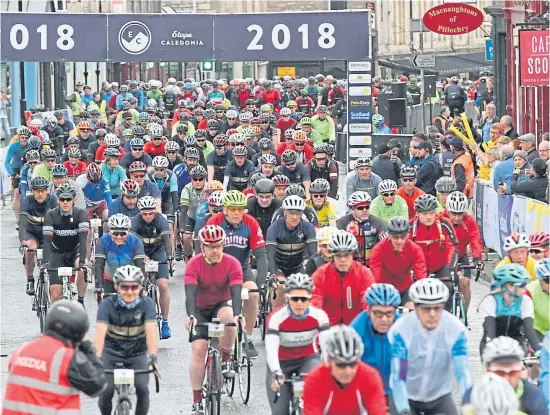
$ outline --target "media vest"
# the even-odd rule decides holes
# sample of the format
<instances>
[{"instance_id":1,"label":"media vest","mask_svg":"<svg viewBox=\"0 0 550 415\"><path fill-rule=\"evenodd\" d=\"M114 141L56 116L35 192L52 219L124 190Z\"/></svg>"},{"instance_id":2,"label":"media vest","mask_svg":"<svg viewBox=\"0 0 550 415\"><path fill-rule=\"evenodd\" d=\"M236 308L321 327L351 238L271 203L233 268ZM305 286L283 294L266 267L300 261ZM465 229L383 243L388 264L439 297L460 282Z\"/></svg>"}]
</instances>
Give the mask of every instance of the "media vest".
<instances>
[{"instance_id":1,"label":"media vest","mask_svg":"<svg viewBox=\"0 0 550 415\"><path fill-rule=\"evenodd\" d=\"M475 174L474 173L473 163L469 154L464 153L455 159L451 167L451 176L456 182L455 173L455 165L462 165L465 171L466 180L466 184L463 192L469 199L473 198L473 191Z\"/></svg>"}]
</instances>

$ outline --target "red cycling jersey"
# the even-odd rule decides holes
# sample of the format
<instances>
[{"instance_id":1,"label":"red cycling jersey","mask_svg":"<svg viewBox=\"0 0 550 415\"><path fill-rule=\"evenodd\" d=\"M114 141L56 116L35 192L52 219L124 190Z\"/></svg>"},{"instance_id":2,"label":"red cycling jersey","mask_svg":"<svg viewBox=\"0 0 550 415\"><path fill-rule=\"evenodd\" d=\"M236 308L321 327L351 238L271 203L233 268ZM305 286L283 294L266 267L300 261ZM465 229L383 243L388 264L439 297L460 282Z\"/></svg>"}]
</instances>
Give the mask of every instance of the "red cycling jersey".
<instances>
[{"instance_id":1,"label":"red cycling jersey","mask_svg":"<svg viewBox=\"0 0 550 415\"><path fill-rule=\"evenodd\" d=\"M324 264L313 273L312 278L314 282L314 287L311 300L311 305L323 309L329 317L330 325L341 324L350 324L353 319L362 311L366 308L366 303L364 297L366 290L371 286L374 281L371 271L362 264L354 260L349 272L345 276L341 276L340 272L335 269L333 263Z\"/></svg>"},{"instance_id":2,"label":"red cycling jersey","mask_svg":"<svg viewBox=\"0 0 550 415\"><path fill-rule=\"evenodd\" d=\"M305 144L303 148L303 150L305 161L302 161L302 164L307 164L313 157L313 149L310 145L306 144ZM297 152L298 154L298 152L297 148L295 144L291 144L287 146L286 146L285 150L293 150Z\"/></svg>"},{"instance_id":3,"label":"red cycling jersey","mask_svg":"<svg viewBox=\"0 0 550 415\"><path fill-rule=\"evenodd\" d=\"M382 379L377 370L359 360L355 377L348 385L341 387L331 374L330 369L326 364L319 365L308 374L305 380L303 393L304 415L387 415L388 411L386 398Z\"/></svg>"},{"instance_id":4,"label":"red cycling jersey","mask_svg":"<svg viewBox=\"0 0 550 415\"><path fill-rule=\"evenodd\" d=\"M246 89L241 89L239 88L236 94L236 95L238 99L240 108L244 108L246 105L246 101L251 98L252 98L252 95L249 89L245 88Z\"/></svg>"},{"instance_id":5,"label":"red cycling jersey","mask_svg":"<svg viewBox=\"0 0 550 415\"><path fill-rule=\"evenodd\" d=\"M97 150L95 156L95 161L96 163L100 163L104 161L104 153L107 148L107 146L105 145L101 145ZM121 145L120 145L118 149L120 153L119 160L123 159L122 158L126 153Z\"/></svg>"},{"instance_id":6,"label":"red cycling jersey","mask_svg":"<svg viewBox=\"0 0 550 415\"><path fill-rule=\"evenodd\" d=\"M369 264L376 283L388 283L393 285L397 290L401 292L407 289L413 282L411 274L411 269L414 273L416 279L421 279L427 277L427 271L426 264L422 249L415 243L407 239L402 252L396 252L392 245L389 237L375 245L373 249Z\"/></svg>"},{"instance_id":7,"label":"red cycling jersey","mask_svg":"<svg viewBox=\"0 0 550 415\"><path fill-rule=\"evenodd\" d=\"M86 162L82 161L78 161L78 163L77 164L73 166L70 161L66 161L62 164L67 168L68 173L67 175L72 178L77 177L82 174L86 173L86 169L87 167Z\"/></svg>"},{"instance_id":8,"label":"red cycling jersey","mask_svg":"<svg viewBox=\"0 0 550 415\"><path fill-rule=\"evenodd\" d=\"M165 154L165 148L167 141L161 141L160 145L159 146L155 146L153 141L152 141L145 143L144 149L144 153L148 154L154 158L156 156L164 156Z\"/></svg>"},{"instance_id":9,"label":"red cycling jersey","mask_svg":"<svg viewBox=\"0 0 550 415\"><path fill-rule=\"evenodd\" d=\"M469 243L472 253L473 260L481 260L483 249L480 231L478 225L474 216L466 212L465 211L463 222L458 225L453 225L454 230L458 244L458 254L460 259L467 254L467 248ZM440 214L440 217L448 218L448 211L446 210Z\"/></svg>"},{"instance_id":10,"label":"red cycling jersey","mask_svg":"<svg viewBox=\"0 0 550 415\"><path fill-rule=\"evenodd\" d=\"M280 92L276 89L272 88L270 91L266 90L264 90L261 96L261 102L267 104L277 105L278 104L276 103L281 101L281 97Z\"/></svg>"},{"instance_id":11,"label":"red cycling jersey","mask_svg":"<svg viewBox=\"0 0 550 415\"><path fill-rule=\"evenodd\" d=\"M423 251L427 266L428 273L434 273L449 265L451 271L455 269L458 260L457 243L456 237L452 228L447 219L441 220L437 219L434 224L428 227L422 224L417 218L412 221L412 227L410 233L411 240L417 244Z\"/></svg>"}]
</instances>

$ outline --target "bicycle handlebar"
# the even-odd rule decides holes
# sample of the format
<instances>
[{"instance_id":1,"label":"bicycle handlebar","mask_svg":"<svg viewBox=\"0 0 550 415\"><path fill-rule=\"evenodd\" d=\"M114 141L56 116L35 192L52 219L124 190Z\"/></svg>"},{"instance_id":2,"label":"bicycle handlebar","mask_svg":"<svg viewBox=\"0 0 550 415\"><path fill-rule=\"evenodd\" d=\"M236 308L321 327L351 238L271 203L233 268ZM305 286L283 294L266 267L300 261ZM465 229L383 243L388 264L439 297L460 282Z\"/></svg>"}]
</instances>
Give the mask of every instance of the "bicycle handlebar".
<instances>
[{"instance_id":1,"label":"bicycle handlebar","mask_svg":"<svg viewBox=\"0 0 550 415\"><path fill-rule=\"evenodd\" d=\"M208 327L208 322L204 323L196 322L195 323L196 319L194 316L190 316L189 340L189 342L192 342L193 334L195 330L196 327ZM220 324L221 324L228 327L236 327L238 326L234 322L230 322L226 323L220 322ZM239 325L242 326L242 316L239 316Z\"/></svg>"},{"instance_id":2,"label":"bicycle handlebar","mask_svg":"<svg viewBox=\"0 0 550 415\"><path fill-rule=\"evenodd\" d=\"M157 393L159 393L160 389L160 385L159 378L157 370L159 369L155 367L154 365L152 369L138 370L133 370L135 376L136 375L147 374L154 373L156 394ZM113 369L106 369L103 371L107 374L114 374L114 371L117 368Z\"/></svg>"},{"instance_id":3,"label":"bicycle handlebar","mask_svg":"<svg viewBox=\"0 0 550 415\"><path fill-rule=\"evenodd\" d=\"M279 383L279 387L278 387L274 397L273 404L277 402L280 396L280 389L283 384L288 384L292 385L297 381L303 381L307 375L307 373L303 374L299 375L293 374L288 380L286 377L282 383L278 382Z\"/></svg>"}]
</instances>

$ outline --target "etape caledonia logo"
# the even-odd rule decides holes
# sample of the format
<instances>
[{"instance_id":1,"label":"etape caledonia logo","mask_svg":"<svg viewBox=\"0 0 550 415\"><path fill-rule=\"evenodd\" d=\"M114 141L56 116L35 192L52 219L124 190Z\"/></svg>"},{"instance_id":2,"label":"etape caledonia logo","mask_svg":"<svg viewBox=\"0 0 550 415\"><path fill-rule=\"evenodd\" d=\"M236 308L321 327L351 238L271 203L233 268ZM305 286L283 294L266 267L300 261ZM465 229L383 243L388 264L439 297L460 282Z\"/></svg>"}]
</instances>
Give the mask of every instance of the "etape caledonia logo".
<instances>
[{"instance_id":1,"label":"etape caledonia logo","mask_svg":"<svg viewBox=\"0 0 550 415\"><path fill-rule=\"evenodd\" d=\"M151 44L151 33L148 27L143 23L136 21L130 21L121 28L119 32L119 43L122 49L128 53L136 55L145 52Z\"/></svg>"}]
</instances>

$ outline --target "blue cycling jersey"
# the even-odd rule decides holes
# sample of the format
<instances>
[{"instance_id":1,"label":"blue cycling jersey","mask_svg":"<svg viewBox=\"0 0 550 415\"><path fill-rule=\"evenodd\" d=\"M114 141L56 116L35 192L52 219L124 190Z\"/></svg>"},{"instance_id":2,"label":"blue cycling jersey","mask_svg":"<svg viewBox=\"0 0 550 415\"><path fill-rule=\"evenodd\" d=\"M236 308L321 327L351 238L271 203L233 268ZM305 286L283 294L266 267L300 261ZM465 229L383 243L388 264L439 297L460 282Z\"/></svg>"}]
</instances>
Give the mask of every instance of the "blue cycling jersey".
<instances>
[{"instance_id":1,"label":"blue cycling jersey","mask_svg":"<svg viewBox=\"0 0 550 415\"><path fill-rule=\"evenodd\" d=\"M174 167L173 174L176 176L178 185L178 194L182 195L181 194L181 193L184 187L191 182L191 178L189 175L187 167L185 163L182 163Z\"/></svg>"},{"instance_id":2,"label":"blue cycling jersey","mask_svg":"<svg viewBox=\"0 0 550 415\"><path fill-rule=\"evenodd\" d=\"M112 236L109 234L105 234L100 238L96 248L96 257L103 258L105 259L104 279L111 280L117 268L126 265L134 265L136 259L145 259L144 246L140 238L132 234L128 234L127 238L124 244L118 245L112 240Z\"/></svg>"},{"instance_id":3,"label":"blue cycling jersey","mask_svg":"<svg viewBox=\"0 0 550 415\"><path fill-rule=\"evenodd\" d=\"M123 181L127 179L126 171L119 164L113 169L111 169L104 163L101 164L101 169L103 173L103 177L108 181L111 192L112 195L116 196L120 195L120 185Z\"/></svg>"},{"instance_id":4,"label":"blue cycling jersey","mask_svg":"<svg viewBox=\"0 0 550 415\"><path fill-rule=\"evenodd\" d=\"M29 182L32 178L33 177L32 175L33 169L31 169L28 163L26 163L21 167L20 172L20 180L19 187L20 195L23 196L27 195L27 193L30 193L30 189Z\"/></svg>"},{"instance_id":5,"label":"blue cycling jersey","mask_svg":"<svg viewBox=\"0 0 550 415\"><path fill-rule=\"evenodd\" d=\"M109 217L110 217L115 214L120 213L121 213L131 218L139 214L139 210L137 207L137 202L133 209L129 209L126 205L123 204L123 196L122 196L115 200L114 200L112 205L110 209L109 210Z\"/></svg>"},{"instance_id":6,"label":"blue cycling jersey","mask_svg":"<svg viewBox=\"0 0 550 415\"><path fill-rule=\"evenodd\" d=\"M112 203L112 197L109 184L105 178L103 178L96 184L90 184L85 174L78 177L75 181L75 185L81 188L83 192L87 207L91 207L99 204L106 200L109 209L111 209Z\"/></svg>"},{"instance_id":7,"label":"blue cycling jersey","mask_svg":"<svg viewBox=\"0 0 550 415\"><path fill-rule=\"evenodd\" d=\"M11 143L8 148L4 162L4 165L9 175L14 175L14 169L20 169L22 162L22 155L24 151L28 148L29 145L22 147L20 141L16 141L18 142Z\"/></svg>"}]
</instances>

